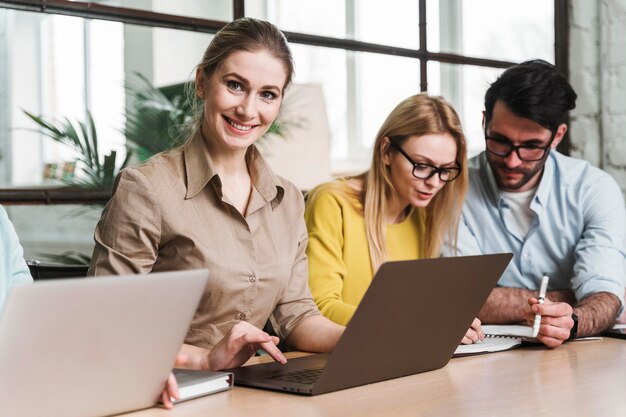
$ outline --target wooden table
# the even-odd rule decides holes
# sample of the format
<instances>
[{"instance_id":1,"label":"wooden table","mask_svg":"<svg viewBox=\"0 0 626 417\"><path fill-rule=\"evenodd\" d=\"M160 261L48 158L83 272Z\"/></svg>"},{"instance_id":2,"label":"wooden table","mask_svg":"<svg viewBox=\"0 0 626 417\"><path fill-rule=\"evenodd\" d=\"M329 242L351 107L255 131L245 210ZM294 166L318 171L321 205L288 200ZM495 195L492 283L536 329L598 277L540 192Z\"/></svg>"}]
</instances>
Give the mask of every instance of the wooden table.
<instances>
[{"instance_id":1,"label":"wooden table","mask_svg":"<svg viewBox=\"0 0 626 417\"><path fill-rule=\"evenodd\" d=\"M513 416L626 416L626 340L604 338L603 340L571 342L552 350L539 346L524 347L509 351L452 359L446 367L438 370L313 397L309 397L247 388L235 387L231 390L179 404L172 411L156 408L125 414L134 417L251 416L291 416L298 417L321 416Z\"/></svg>"}]
</instances>

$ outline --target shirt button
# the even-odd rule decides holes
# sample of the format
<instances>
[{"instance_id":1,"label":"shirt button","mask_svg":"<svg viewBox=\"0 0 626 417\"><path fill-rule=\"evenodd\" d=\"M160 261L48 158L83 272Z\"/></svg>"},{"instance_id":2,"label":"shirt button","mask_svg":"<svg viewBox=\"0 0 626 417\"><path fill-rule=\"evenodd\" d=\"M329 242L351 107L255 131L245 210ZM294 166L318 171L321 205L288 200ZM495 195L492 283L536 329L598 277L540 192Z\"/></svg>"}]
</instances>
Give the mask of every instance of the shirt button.
<instances>
[{"instance_id":1,"label":"shirt button","mask_svg":"<svg viewBox=\"0 0 626 417\"><path fill-rule=\"evenodd\" d=\"M253 274L249 276L249 281L251 282L255 282L256 280L255 274L254 276Z\"/></svg>"},{"instance_id":2,"label":"shirt button","mask_svg":"<svg viewBox=\"0 0 626 417\"><path fill-rule=\"evenodd\" d=\"M238 316L239 320L245 320L246 316L245 313L241 312Z\"/></svg>"}]
</instances>

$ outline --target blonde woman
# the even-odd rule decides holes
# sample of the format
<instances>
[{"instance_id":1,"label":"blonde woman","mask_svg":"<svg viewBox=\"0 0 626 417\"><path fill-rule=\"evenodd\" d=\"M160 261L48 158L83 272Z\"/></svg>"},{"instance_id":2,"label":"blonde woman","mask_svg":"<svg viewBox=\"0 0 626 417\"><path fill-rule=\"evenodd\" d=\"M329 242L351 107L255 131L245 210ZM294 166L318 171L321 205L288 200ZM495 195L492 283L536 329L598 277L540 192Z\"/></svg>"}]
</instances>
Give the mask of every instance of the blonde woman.
<instances>
[{"instance_id":1,"label":"blonde woman","mask_svg":"<svg viewBox=\"0 0 626 417\"><path fill-rule=\"evenodd\" d=\"M324 184L311 191L307 200L305 215L309 236L307 252L309 259L309 285L318 307L327 318L341 325L347 325L370 284L375 272L384 261L438 257L444 237L454 240L467 187L466 146L459 119L453 108L442 98L420 94L404 99L389 115L377 134L371 168L363 174ZM476 318L462 343L471 343L483 337L479 322Z\"/></svg>"}]
</instances>

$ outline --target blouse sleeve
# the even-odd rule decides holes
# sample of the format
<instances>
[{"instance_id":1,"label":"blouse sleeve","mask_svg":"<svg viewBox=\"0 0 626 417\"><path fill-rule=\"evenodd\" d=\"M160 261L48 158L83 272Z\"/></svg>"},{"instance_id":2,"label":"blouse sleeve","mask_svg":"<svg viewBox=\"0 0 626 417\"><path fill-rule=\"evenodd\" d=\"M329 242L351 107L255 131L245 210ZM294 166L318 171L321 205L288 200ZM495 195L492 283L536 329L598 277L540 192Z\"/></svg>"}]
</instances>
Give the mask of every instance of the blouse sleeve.
<instances>
[{"instance_id":1,"label":"blouse sleeve","mask_svg":"<svg viewBox=\"0 0 626 417\"><path fill-rule=\"evenodd\" d=\"M297 246L294 259L290 269L289 280L283 288L279 301L270 318L272 326L282 340L286 339L303 318L321 314L314 302L308 286L308 265L306 251L308 238L303 216L304 204L301 192L294 186L290 186L285 197L290 212L293 208L293 224L289 236Z\"/></svg>"},{"instance_id":2,"label":"blouse sleeve","mask_svg":"<svg viewBox=\"0 0 626 417\"><path fill-rule=\"evenodd\" d=\"M142 173L135 169L130 168L122 171L117 177L112 197L103 212L94 234L95 246L88 275L116 275L126 273L149 273L157 258L159 244L161 233L160 211L151 182Z\"/></svg>"}]
</instances>

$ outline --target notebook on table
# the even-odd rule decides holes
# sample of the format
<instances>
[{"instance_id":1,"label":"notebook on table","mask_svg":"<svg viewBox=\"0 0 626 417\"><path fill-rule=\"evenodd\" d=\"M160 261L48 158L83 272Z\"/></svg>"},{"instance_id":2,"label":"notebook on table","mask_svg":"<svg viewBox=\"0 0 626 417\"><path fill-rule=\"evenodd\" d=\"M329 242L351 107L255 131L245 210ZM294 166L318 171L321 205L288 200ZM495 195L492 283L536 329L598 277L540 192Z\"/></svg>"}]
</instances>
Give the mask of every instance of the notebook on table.
<instances>
[{"instance_id":1,"label":"notebook on table","mask_svg":"<svg viewBox=\"0 0 626 417\"><path fill-rule=\"evenodd\" d=\"M626 339L626 324L615 324L612 328L601 334L604 336L611 337L615 338Z\"/></svg>"},{"instance_id":2,"label":"notebook on table","mask_svg":"<svg viewBox=\"0 0 626 417\"><path fill-rule=\"evenodd\" d=\"M16 287L10 293L0 317L0 416L41 417L82 417L112 415L155 405L164 387L207 281L208 273L205 269L142 275L44 281Z\"/></svg>"},{"instance_id":3,"label":"notebook on table","mask_svg":"<svg viewBox=\"0 0 626 417\"><path fill-rule=\"evenodd\" d=\"M232 387L233 383L233 374L229 372L220 372L196 370L181 369L175 368L173 373L177 381L180 400L173 400L173 403L177 403L226 390Z\"/></svg>"},{"instance_id":4,"label":"notebook on table","mask_svg":"<svg viewBox=\"0 0 626 417\"><path fill-rule=\"evenodd\" d=\"M454 352L454 357L478 354L498 352L515 348L521 346L523 340L523 336L532 334L532 328L525 326L504 326L484 325L482 326L485 337L482 341L476 343L465 345L459 345ZM523 327L528 327L528 332L525 328ZM514 329L518 327L520 329ZM508 330L504 328L509 328Z\"/></svg>"},{"instance_id":5,"label":"notebook on table","mask_svg":"<svg viewBox=\"0 0 626 417\"><path fill-rule=\"evenodd\" d=\"M510 349L521 346L523 344L543 344L540 340L532 335L532 327L521 324L510 324L506 325L483 325L482 328L486 338L480 343L476 343L469 345L459 345L455 351L454 357L475 354L496 352ZM571 340L568 342L574 342L600 340L603 338L595 335L588 337L582 337Z\"/></svg>"},{"instance_id":6,"label":"notebook on table","mask_svg":"<svg viewBox=\"0 0 626 417\"><path fill-rule=\"evenodd\" d=\"M308 395L315 395L437 369L446 365L478 312L513 256L507 253L464 257L388 262L381 266L332 354L320 354L291 359L284 365L275 362L246 366L231 370L235 375L235 384Z\"/></svg>"}]
</instances>

